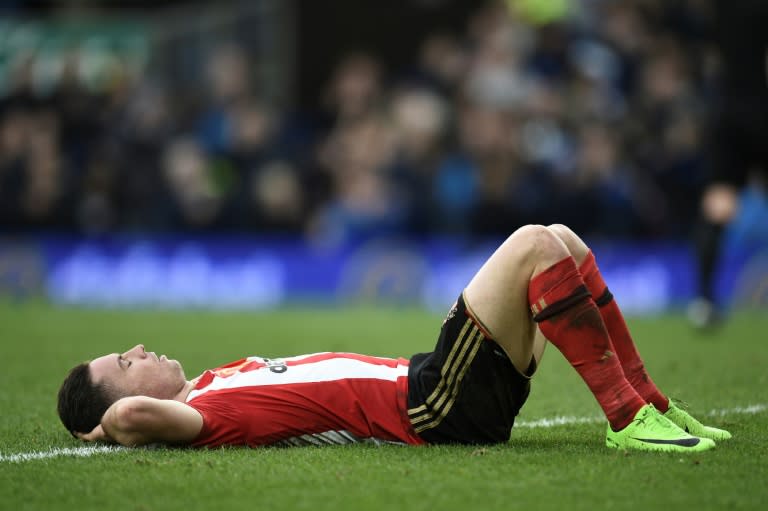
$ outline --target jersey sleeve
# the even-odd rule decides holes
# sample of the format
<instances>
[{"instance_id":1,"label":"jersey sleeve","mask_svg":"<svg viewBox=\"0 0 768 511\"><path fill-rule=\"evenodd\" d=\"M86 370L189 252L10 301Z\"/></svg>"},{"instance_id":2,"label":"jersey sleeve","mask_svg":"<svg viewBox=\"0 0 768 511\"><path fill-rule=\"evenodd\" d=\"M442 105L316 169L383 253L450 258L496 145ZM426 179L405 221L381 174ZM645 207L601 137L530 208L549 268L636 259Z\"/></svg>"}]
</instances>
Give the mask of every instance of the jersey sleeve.
<instances>
[{"instance_id":1,"label":"jersey sleeve","mask_svg":"<svg viewBox=\"0 0 768 511\"><path fill-rule=\"evenodd\" d=\"M202 415L203 425L200 432L191 445L195 447L214 447L224 445L241 445L246 443L246 434L243 429L242 414L238 407L234 405L232 401L221 395L214 395L202 398L187 404L195 409Z\"/></svg>"}]
</instances>

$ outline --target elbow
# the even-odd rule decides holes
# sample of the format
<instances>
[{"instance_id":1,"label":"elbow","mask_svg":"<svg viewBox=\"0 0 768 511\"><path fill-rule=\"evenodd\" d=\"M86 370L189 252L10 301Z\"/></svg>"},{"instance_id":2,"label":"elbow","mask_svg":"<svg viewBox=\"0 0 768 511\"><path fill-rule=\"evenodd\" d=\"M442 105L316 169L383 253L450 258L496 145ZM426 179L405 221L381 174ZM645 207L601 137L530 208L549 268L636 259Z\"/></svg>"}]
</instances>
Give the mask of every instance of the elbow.
<instances>
[{"instance_id":1,"label":"elbow","mask_svg":"<svg viewBox=\"0 0 768 511\"><path fill-rule=\"evenodd\" d=\"M140 398L127 398L119 401L114 404L114 409L111 417L109 431L110 436L117 442L125 446L135 446L144 444L143 437L141 430L142 418L144 415L145 408Z\"/></svg>"},{"instance_id":2,"label":"elbow","mask_svg":"<svg viewBox=\"0 0 768 511\"><path fill-rule=\"evenodd\" d=\"M112 422L114 427L121 431L128 431L134 429L139 421L139 417L141 414L141 405L134 399L123 399L115 403Z\"/></svg>"}]
</instances>

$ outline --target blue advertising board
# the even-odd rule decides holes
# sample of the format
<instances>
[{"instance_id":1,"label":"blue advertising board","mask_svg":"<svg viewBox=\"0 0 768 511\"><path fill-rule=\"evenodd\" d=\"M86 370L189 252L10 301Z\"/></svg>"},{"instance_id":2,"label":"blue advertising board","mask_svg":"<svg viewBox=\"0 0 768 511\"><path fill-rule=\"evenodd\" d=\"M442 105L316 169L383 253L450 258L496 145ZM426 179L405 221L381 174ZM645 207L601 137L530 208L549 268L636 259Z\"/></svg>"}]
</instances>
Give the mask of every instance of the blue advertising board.
<instances>
[{"instance_id":1,"label":"blue advertising board","mask_svg":"<svg viewBox=\"0 0 768 511\"><path fill-rule=\"evenodd\" d=\"M188 239L178 238L112 238L96 240L54 237L45 237L33 240L0 241L0 294L24 297L39 291L56 304L97 307L144 307L238 309L258 310L299 302L346 303L352 301L383 301L421 305L439 311L449 307L498 243L471 244L460 240L436 240L425 242L378 240L354 246L332 247L315 245L299 240L279 240L227 238ZM599 243L592 245L607 283L627 314L658 313L686 302L693 296L695 277L692 250L684 243ZM768 301L768 250L752 250L727 254L720 273L719 292L723 301L736 300L764 306Z\"/></svg>"}]
</instances>

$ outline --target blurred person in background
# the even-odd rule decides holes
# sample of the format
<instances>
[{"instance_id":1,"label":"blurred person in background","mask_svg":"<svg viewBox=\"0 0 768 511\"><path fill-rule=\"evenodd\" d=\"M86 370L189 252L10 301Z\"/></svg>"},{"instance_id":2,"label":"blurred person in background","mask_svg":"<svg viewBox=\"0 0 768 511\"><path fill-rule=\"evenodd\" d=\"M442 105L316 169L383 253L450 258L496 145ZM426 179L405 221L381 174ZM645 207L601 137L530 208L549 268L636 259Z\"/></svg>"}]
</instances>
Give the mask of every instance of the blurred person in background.
<instances>
[{"instance_id":1,"label":"blurred person in background","mask_svg":"<svg viewBox=\"0 0 768 511\"><path fill-rule=\"evenodd\" d=\"M69 169L60 151L59 138L59 123L54 111L42 106L28 109L14 108L0 120L0 204L0 225L11 231L21 231L46 232L71 229L73 220L70 215L72 195Z\"/></svg>"},{"instance_id":2,"label":"blurred person in background","mask_svg":"<svg viewBox=\"0 0 768 511\"><path fill-rule=\"evenodd\" d=\"M46 110L34 114L30 119L26 135L27 149L22 187L19 197L21 211L27 228L36 231L47 231L70 227L71 218L67 214L70 209L66 203L71 198L68 188L70 182L66 174L65 163L61 157L59 145L59 133L58 120L52 112Z\"/></svg>"},{"instance_id":3,"label":"blurred person in background","mask_svg":"<svg viewBox=\"0 0 768 511\"><path fill-rule=\"evenodd\" d=\"M18 200L23 185L22 183L25 161L26 145L25 141L28 119L28 115L17 107L12 109L6 109L0 119L0 224L6 229L11 229L20 224Z\"/></svg>"},{"instance_id":4,"label":"blurred person in background","mask_svg":"<svg viewBox=\"0 0 768 511\"><path fill-rule=\"evenodd\" d=\"M768 81L766 70L768 39L765 29L768 18L768 4L758 0L745 0L741 2L728 2L717 0L715 4L717 26L716 39L722 61L722 92L713 121L711 154L712 174L701 201L701 218L695 234L695 243L698 262L698 296L688 307L688 316L694 326L704 328L717 324L721 318L723 305L718 299L716 286L718 267L723 250L723 230L739 216L740 207L748 207L739 194L750 184L760 197L757 202L765 203L765 188L768 180ZM768 214L764 213L756 225L751 227L756 237L768 243Z\"/></svg>"},{"instance_id":5,"label":"blurred person in background","mask_svg":"<svg viewBox=\"0 0 768 511\"><path fill-rule=\"evenodd\" d=\"M294 234L303 232L306 211L305 186L295 165L288 161L282 160L272 160L261 167L251 174L250 182L246 188L249 195L249 220L248 227L259 232L282 234Z\"/></svg>"},{"instance_id":6,"label":"blurred person in background","mask_svg":"<svg viewBox=\"0 0 768 511\"><path fill-rule=\"evenodd\" d=\"M73 167L79 169L86 167L93 143L100 140L105 130L113 129L110 105L110 90L96 91L88 90L81 81L80 75L83 64L83 58L79 51L68 51L62 58L62 69L49 99L46 100L54 110L60 121L62 151ZM118 88L128 81L126 77L116 72L112 86Z\"/></svg>"},{"instance_id":7,"label":"blurred person in background","mask_svg":"<svg viewBox=\"0 0 768 511\"><path fill-rule=\"evenodd\" d=\"M468 59L468 52L461 40L454 34L437 32L427 35L419 50L419 59L414 78L419 84L432 90L447 100L451 100L457 92L461 82L467 71Z\"/></svg>"},{"instance_id":8,"label":"blurred person in background","mask_svg":"<svg viewBox=\"0 0 768 511\"><path fill-rule=\"evenodd\" d=\"M628 152L631 158L638 163L642 201L641 209L649 234L682 237L686 236L694 220L692 212L703 185L702 139L697 125L704 123L705 111L702 104L701 91L696 90L692 66L679 42L665 34L661 34L647 45L645 59L640 67L636 96L628 113L629 121L627 128L634 143Z\"/></svg>"},{"instance_id":9,"label":"blurred person in background","mask_svg":"<svg viewBox=\"0 0 768 511\"><path fill-rule=\"evenodd\" d=\"M61 122L54 104L39 97L35 90L35 70L37 55L30 52L18 54L10 66L9 83L6 96L0 103L0 226L9 231L24 231L43 232L71 228L71 219L68 207L72 197L68 188L71 170L61 153Z\"/></svg>"},{"instance_id":10,"label":"blurred person in background","mask_svg":"<svg viewBox=\"0 0 768 511\"><path fill-rule=\"evenodd\" d=\"M385 100L383 96L380 64L367 54L352 54L341 60L329 84L326 100L331 123L328 131L321 136L317 154L318 170L327 180L331 194L310 219L310 235L335 244L403 232L407 219L407 208L404 198L398 195L389 171L396 157L396 135L386 115Z\"/></svg>"},{"instance_id":11,"label":"blurred person in background","mask_svg":"<svg viewBox=\"0 0 768 511\"><path fill-rule=\"evenodd\" d=\"M574 166L570 173L562 177L559 198L564 208L570 212L574 223L592 236L599 235L617 237L638 232L633 180L632 175L622 157L621 147L618 139L616 127L603 123L586 121L578 128Z\"/></svg>"},{"instance_id":12,"label":"blurred person in background","mask_svg":"<svg viewBox=\"0 0 768 511\"><path fill-rule=\"evenodd\" d=\"M202 146L193 137L175 139L165 150L163 161L164 176L170 195L170 204L172 208L169 215L173 230L199 232L219 230L225 210L224 197L216 185L211 161Z\"/></svg>"},{"instance_id":13,"label":"blurred person in background","mask_svg":"<svg viewBox=\"0 0 768 511\"><path fill-rule=\"evenodd\" d=\"M58 211L55 226L38 215L37 225L92 234L125 231L221 230L287 232L339 240L381 234L461 234L497 237L522 224L572 218L581 231L597 236L662 238L683 236L690 229L691 215L686 208L699 190L704 138L698 129L707 100L708 76L695 56L702 8L699 2L652 2L633 0L578 3L550 14L550 5L526 2L488 2L478 7L463 32L438 30L425 34L414 62L396 62L391 75L405 80L385 82L378 56L355 53L341 60L326 90L324 111L299 112L316 131L289 124L284 105L276 104L261 91L261 55L246 41L200 38L200 48L189 50L193 63L183 67L185 80L174 80L160 58L142 72L114 57L98 87L85 83L83 57L68 51L54 67L52 87L41 86L41 65L29 51L13 56L13 69L0 104L0 121L8 148L0 156L0 221L12 229L26 229L20 193L28 176L24 143L15 143L33 112L47 111L59 127L45 164L34 169L34 196ZM627 229L587 221L579 201L568 201L568 189L574 182L585 196L599 196L630 218ZM168 170L166 155L179 138L193 138L206 172L195 171L183 178ZM195 174L196 194L208 197L199 218L190 224L187 187ZM260 189L274 182L278 193ZM216 202L216 214L202 212ZM159 45L149 49L159 55L165 51ZM607 189L620 193L607 201Z\"/></svg>"},{"instance_id":14,"label":"blurred person in background","mask_svg":"<svg viewBox=\"0 0 768 511\"><path fill-rule=\"evenodd\" d=\"M204 72L206 88L198 91L203 97L203 110L200 115L197 128L199 138L203 148L206 152L213 155L230 152L235 142L233 138L238 108L253 95L253 86L250 74L251 65L243 48L233 43L226 43L213 48L207 58Z\"/></svg>"},{"instance_id":15,"label":"blurred person in background","mask_svg":"<svg viewBox=\"0 0 768 511\"><path fill-rule=\"evenodd\" d=\"M117 160L115 148L109 149L103 147L93 151L86 165L79 190L75 212L79 231L88 236L101 235L116 230L118 225L120 211L118 207L117 198L120 185L118 171L121 162Z\"/></svg>"},{"instance_id":16,"label":"blurred person in background","mask_svg":"<svg viewBox=\"0 0 768 511\"><path fill-rule=\"evenodd\" d=\"M460 101L459 143L474 168L475 180L475 196L469 216L469 231L484 236L499 236L525 223L518 212L514 197L519 178L525 170L520 159L520 116L526 102L530 100L532 80L525 67L526 52L529 48L530 30L520 24L501 6L491 5L474 16L469 25L470 36L475 44L468 73L463 84L463 96Z\"/></svg>"},{"instance_id":17,"label":"blurred person in background","mask_svg":"<svg viewBox=\"0 0 768 511\"><path fill-rule=\"evenodd\" d=\"M432 185L447 144L448 131L451 120L449 105L438 93L424 87L404 85L395 91L390 101L389 114L395 135L396 153L389 170L398 195L405 201L407 210L407 230L409 234L423 235L433 231L437 221L436 216L435 190Z\"/></svg>"},{"instance_id":18,"label":"blurred person in background","mask_svg":"<svg viewBox=\"0 0 768 511\"><path fill-rule=\"evenodd\" d=\"M515 162L514 116L507 112L468 101L459 107L458 118L458 146L456 152L447 156L440 165L434 184L438 201L436 212L439 222L436 227L442 232L467 235L471 233L481 236L495 236L502 230L521 221L510 198L513 190L514 173L522 168Z\"/></svg>"},{"instance_id":19,"label":"blurred person in background","mask_svg":"<svg viewBox=\"0 0 768 511\"><path fill-rule=\"evenodd\" d=\"M433 229L439 233L483 236L499 236L523 223L513 199L518 181L525 170L520 161L519 132L520 111L530 92L530 79L523 67L527 29L515 31L507 9L502 4L492 4L479 11L469 22L469 35L472 45L466 60L467 70L453 99L455 114L454 138L437 168L433 181L434 214Z\"/></svg>"},{"instance_id":20,"label":"blurred person in background","mask_svg":"<svg viewBox=\"0 0 768 511\"><path fill-rule=\"evenodd\" d=\"M115 198L119 212L119 228L128 231L160 230L169 228L163 173L163 159L177 129L177 118L174 114L169 94L161 84L145 79L135 83L124 96L118 98L110 113L107 131L95 141L102 143L109 162L115 163L118 182Z\"/></svg>"}]
</instances>

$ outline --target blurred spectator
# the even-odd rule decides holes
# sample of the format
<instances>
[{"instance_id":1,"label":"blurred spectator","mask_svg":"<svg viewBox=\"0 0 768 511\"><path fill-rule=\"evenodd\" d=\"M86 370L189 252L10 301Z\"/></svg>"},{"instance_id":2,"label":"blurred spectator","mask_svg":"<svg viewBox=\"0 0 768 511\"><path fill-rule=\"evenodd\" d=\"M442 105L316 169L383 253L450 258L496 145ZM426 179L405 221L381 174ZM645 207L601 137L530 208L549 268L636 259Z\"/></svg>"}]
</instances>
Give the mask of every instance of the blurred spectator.
<instances>
[{"instance_id":1,"label":"blurred spectator","mask_svg":"<svg viewBox=\"0 0 768 511\"><path fill-rule=\"evenodd\" d=\"M46 109L10 111L5 117L0 130L0 146L2 157L0 161L0 200L2 204L2 223L8 230L30 230L47 231L71 228L71 194L68 188L70 181L59 144L59 126L56 114Z\"/></svg>"},{"instance_id":2,"label":"blurred spectator","mask_svg":"<svg viewBox=\"0 0 768 511\"><path fill-rule=\"evenodd\" d=\"M401 230L405 217L404 204L396 194L386 172L395 155L394 134L389 126L380 115L370 114L370 116L339 123L324 141L319 158L332 183L332 198L318 211L315 226L321 236L340 241L354 240L376 235L396 234Z\"/></svg>"},{"instance_id":3,"label":"blurred spectator","mask_svg":"<svg viewBox=\"0 0 768 511\"><path fill-rule=\"evenodd\" d=\"M116 201L120 215L119 224L121 228L135 230L164 228L173 227L166 221L163 210L166 206L163 186L162 159L175 129L174 122L167 94L159 85L145 82L137 85L123 103L116 107L107 121L107 138L102 140L108 151L113 151L117 162L118 182Z\"/></svg>"},{"instance_id":4,"label":"blurred spectator","mask_svg":"<svg viewBox=\"0 0 768 511\"><path fill-rule=\"evenodd\" d=\"M451 114L446 101L439 95L426 88L414 87L404 87L395 92L391 99L390 114L395 136L396 152L390 168L390 175L396 188L397 193L404 202L407 217L405 230L410 234L422 235L433 231L436 223L437 210L436 197L432 184L436 179L439 165L445 151Z\"/></svg>"},{"instance_id":5,"label":"blurred spectator","mask_svg":"<svg viewBox=\"0 0 768 511\"><path fill-rule=\"evenodd\" d=\"M221 191L216 184L212 162L201 145L194 140L182 138L175 140L166 148L163 165L165 177L170 193L170 199L173 206L172 226L176 229L198 231L213 230L219 226L226 205Z\"/></svg>"},{"instance_id":6,"label":"blurred spectator","mask_svg":"<svg viewBox=\"0 0 768 511\"><path fill-rule=\"evenodd\" d=\"M418 77L423 81L425 86L432 88L438 93L447 97L452 97L466 73L467 63L467 52L462 43L454 35L443 33L436 33L427 36L419 51L419 70Z\"/></svg>"},{"instance_id":7,"label":"blurred spectator","mask_svg":"<svg viewBox=\"0 0 768 511\"><path fill-rule=\"evenodd\" d=\"M525 222L568 222L594 236L683 237L693 226L693 204L703 187L705 136L701 131L718 77L705 41L712 18L707 2L609 1L543 3L511 0L486 2L467 21L465 32L438 31L426 34L412 62L401 62L386 75L377 55L356 52L342 58L321 94L323 111L288 112L289 106L271 102L259 88L257 56L247 44L228 42L215 45L203 60L178 66L188 79L180 80L159 66L146 74L131 61L113 57L102 59L98 80L86 80L86 55L73 48L58 61L24 50L11 56L0 105L0 227L5 231L59 230L98 234L120 231L263 232L311 236L334 242L384 235L459 234L500 237Z\"/></svg>"},{"instance_id":8,"label":"blurred spectator","mask_svg":"<svg viewBox=\"0 0 768 511\"><path fill-rule=\"evenodd\" d=\"M575 158L575 167L568 180L568 186L562 190L561 198L565 203L565 209L569 211L569 223L592 235L620 236L637 232L637 223L634 192L637 188L631 180L632 176L621 159L622 154L615 127L600 122L587 122L580 126L576 145L578 149Z\"/></svg>"},{"instance_id":9,"label":"blurred spectator","mask_svg":"<svg viewBox=\"0 0 768 511\"><path fill-rule=\"evenodd\" d=\"M348 55L340 62L331 79L325 96L326 107L334 123L338 126L342 126L346 123L358 120L377 110L381 106L382 96L381 70L380 65L373 56L361 53Z\"/></svg>"},{"instance_id":10,"label":"blurred spectator","mask_svg":"<svg viewBox=\"0 0 768 511\"><path fill-rule=\"evenodd\" d=\"M383 105L380 65L370 56L355 53L343 59L332 78L327 96L327 103L332 124L329 131L321 137L318 152L318 161L320 168L330 182L331 197L317 211L312 223L313 234L339 242L364 238L376 235L395 234L402 230L406 215L402 198L397 195L387 172L395 157L395 133L386 118Z\"/></svg>"},{"instance_id":11,"label":"blurred spectator","mask_svg":"<svg viewBox=\"0 0 768 511\"><path fill-rule=\"evenodd\" d=\"M765 141L768 130L768 80L766 76L766 56L768 52L768 40L764 28L768 18L768 4L758 0L745 0L735 3L716 0L714 6L718 21L715 39L722 63L722 84L712 119L710 156L712 161L710 177L701 199L700 220L696 226L694 239L698 262L698 297L690 305L688 311L689 319L695 327L705 328L718 324L722 316L722 305L719 299L717 281L720 259L725 251L723 231L730 224L734 224L744 240L765 244L768 240L767 196L768 176L768 146Z\"/></svg>"},{"instance_id":12,"label":"blurred spectator","mask_svg":"<svg viewBox=\"0 0 768 511\"><path fill-rule=\"evenodd\" d=\"M252 175L249 190L250 194L249 199L251 207L249 227L259 232L288 233L297 233L302 231L306 210L303 187L298 171L290 162L275 160L267 164Z\"/></svg>"},{"instance_id":13,"label":"blurred spectator","mask_svg":"<svg viewBox=\"0 0 768 511\"><path fill-rule=\"evenodd\" d=\"M251 86L248 74L248 65L247 58L242 48L233 44L227 44L216 48L212 51L208 59L206 68L207 88L209 95L206 100L207 109L202 113L198 128L199 136L205 150L212 154L224 153L232 149L233 141L233 109L251 94Z\"/></svg>"}]
</instances>

